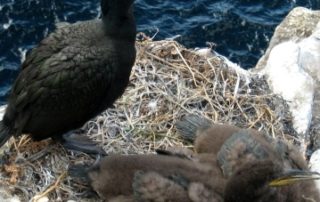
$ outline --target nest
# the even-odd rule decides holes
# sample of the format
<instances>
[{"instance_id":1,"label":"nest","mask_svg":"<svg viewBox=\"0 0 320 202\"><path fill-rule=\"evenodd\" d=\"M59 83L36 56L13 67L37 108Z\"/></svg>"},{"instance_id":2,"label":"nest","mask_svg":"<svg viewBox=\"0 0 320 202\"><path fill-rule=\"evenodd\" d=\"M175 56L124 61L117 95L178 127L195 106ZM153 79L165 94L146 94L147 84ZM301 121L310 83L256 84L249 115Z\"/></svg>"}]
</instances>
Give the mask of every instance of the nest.
<instances>
[{"instance_id":1,"label":"nest","mask_svg":"<svg viewBox=\"0 0 320 202\"><path fill-rule=\"evenodd\" d=\"M193 50L186 49L175 41L153 41L145 37L144 41L137 42L137 59L131 75L131 81L123 96L115 103L115 107L107 110L93 120L89 121L83 128L91 138L95 140L109 154L129 154L154 153L155 149L173 147L192 147L191 143L185 142L179 137L174 126L176 121L186 114L192 113L206 117L216 123L226 123L246 128L254 128L274 137L279 137L291 141L295 139L295 133L292 127L292 119L285 101L271 92L265 79L228 66L224 58L217 55L211 54L204 56ZM10 194L17 195L23 201L97 201L97 198L89 199L85 197L86 188L74 182L67 174L68 165L80 162L93 162L92 158L87 155L65 151L60 145L48 140L37 142L30 141L25 135L18 139L12 140L6 156L8 164L3 168L0 174L0 187L5 187Z\"/></svg>"}]
</instances>

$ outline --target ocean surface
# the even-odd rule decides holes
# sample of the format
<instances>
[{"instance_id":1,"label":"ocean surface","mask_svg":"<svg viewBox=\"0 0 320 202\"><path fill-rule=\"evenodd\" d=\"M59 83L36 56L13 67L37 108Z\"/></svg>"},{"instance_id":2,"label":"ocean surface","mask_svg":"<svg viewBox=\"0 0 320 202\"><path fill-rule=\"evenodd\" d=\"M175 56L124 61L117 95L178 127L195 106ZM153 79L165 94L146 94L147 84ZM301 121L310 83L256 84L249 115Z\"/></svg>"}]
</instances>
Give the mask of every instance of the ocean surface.
<instances>
[{"instance_id":1,"label":"ocean surface","mask_svg":"<svg viewBox=\"0 0 320 202\"><path fill-rule=\"evenodd\" d=\"M205 47L207 42L213 42L217 44L216 51L228 57L232 61L238 63L244 68L253 67L266 48L275 28L293 7L302 6L313 9L320 9L320 0L170 0L135 0L135 14L137 19L138 31L146 32L150 36L155 36L155 40L174 37L184 45L190 48ZM53 30L55 23L63 21L73 22L100 17L99 0L0 0L0 104L4 104L10 88L19 71L20 65L27 50L33 47Z\"/></svg>"}]
</instances>

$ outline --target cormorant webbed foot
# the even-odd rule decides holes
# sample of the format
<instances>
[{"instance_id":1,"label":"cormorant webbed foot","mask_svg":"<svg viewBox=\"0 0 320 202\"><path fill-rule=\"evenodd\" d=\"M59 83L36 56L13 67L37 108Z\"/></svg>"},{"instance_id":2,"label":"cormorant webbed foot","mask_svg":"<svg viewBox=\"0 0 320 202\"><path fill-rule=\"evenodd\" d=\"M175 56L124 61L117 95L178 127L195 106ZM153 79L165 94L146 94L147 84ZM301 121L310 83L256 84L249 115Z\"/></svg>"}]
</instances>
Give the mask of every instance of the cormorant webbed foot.
<instances>
[{"instance_id":1,"label":"cormorant webbed foot","mask_svg":"<svg viewBox=\"0 0 320 202\"><path fill-rule=\"evenodd\" d=\"M75 132L73 131L67 133L62 136L62 145L67 149L83 152L87 154L97 154L101 155L106 156L107 154L102 148L97 146L95 142L92 141L92 140L85 136L73 133Z\"/></svg>"}]
</instances>

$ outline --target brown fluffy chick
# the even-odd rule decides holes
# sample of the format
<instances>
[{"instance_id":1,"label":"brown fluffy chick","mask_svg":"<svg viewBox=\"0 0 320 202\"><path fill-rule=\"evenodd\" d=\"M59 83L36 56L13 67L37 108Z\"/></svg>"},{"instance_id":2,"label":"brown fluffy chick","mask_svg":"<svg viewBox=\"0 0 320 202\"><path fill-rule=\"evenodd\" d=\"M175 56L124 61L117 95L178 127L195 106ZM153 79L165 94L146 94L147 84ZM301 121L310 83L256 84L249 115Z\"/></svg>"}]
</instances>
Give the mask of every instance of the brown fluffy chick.
<instances>
[{"instance_id":1,"label":"brown fluffy chick","mask_svg":"<svg viewBox=\"0 0 320 202\"><path fill-rule=\"evenodd\" d=\"M224 175L228 180L225 193L225 201L270 201L270 199L277 201L308 201L309 198L320 202L319 193L312 181L305 181L284 187L283 186L299 181L309 179L314 179L314 174L307 170L306 163L302 155L295 149L282 141L273 139L255 130L247 130L239 128L235 126L213 124L209 121L201 117L190 115L185 117L180 121L178 121L176 126L181 135L186 139L194 141L196 151L200 157L205 154L210 154L208 159L202 159L202 164L206 161L210 161L211 165L220 167ZM300 169L292 173L291 169ZM276 188L272 186L281 186Z\"/></svg>"},{"instance_id":2,"label":"brown fluffy chick","mask_svg":"<svg viewBox=\"0 0 320 202\"><path fill-rule=\"evenodd\" d=\"M319 178L319 174L301 170L285 170L282 164L269 159L266 160L257 160L249 162L238 167L234 173L230 177L226 186L224 200L226 202L269 202L271 201L276 202L296 202L319 201L319 194L311 181L300 182L305 179ZM299 181L299 183L294 183Z\"/></svg>"},{"instance_id":3,"label":"brown fluffy chick","mask_svg":"<svg viewBox=\"0 0 320 202\"><path fill-rule=\"evenodd\" d=\"M307 168L307 164L301 154L291 145L287 144L281 140L274 139L256 130L250 129L243 129L236 126L224 124L214 124L205 118L194 115L187 115L176 123L176 127L183 138L194 142L195 151L198 153L211 153L217 157L219 165L222 166L224 174L230 177L233 164L234 165L238 165L242 163L256 159L261 159L270 158L282 161L286 168L305 169Z\"/></svg>"},{"instance_id":4,"label":"brown fluffy chick","mask_svg":"<svg viewBox=\"0 0 320 202\"><path fill-rule=\"evenodd\" d=\"M151 201L158 202L167 201L186 202L190 201L197 202L218 202L222 201L225 180L223 178L219 179L215 176L222 172L214 167L204 164L200 164L193 161L175 156L165 155L112 155L104 158L97 164L88 169L79 166L72 168L71 175L88 181L93 190L102 198L107 201Z\"/></svg>"}]
</instances>

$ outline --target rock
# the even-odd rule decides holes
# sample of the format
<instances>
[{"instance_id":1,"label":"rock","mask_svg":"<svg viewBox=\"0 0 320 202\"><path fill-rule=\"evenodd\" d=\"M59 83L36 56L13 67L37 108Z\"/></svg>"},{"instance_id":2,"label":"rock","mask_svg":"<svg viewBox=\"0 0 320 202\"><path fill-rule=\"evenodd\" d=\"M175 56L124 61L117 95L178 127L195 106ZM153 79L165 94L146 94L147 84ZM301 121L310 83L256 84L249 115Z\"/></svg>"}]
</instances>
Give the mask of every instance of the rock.
<instances>
[{"instance_id":1,"label":"rock","mask_svg":"<svg viewBox=\"0 0 320 202\"><path fill-rule=\"evenodd\" d=\"M268 59L270 52L273 48L273 47L282 42L290 40L297 42L311 35L313 31L320 19L320 11L313 11L306 8L301 7L297 7L292 10L275 30L274 34L270 41L269 46L264 55L260 59L257 64L254 71L258 71L264 68Z\"/></svg>"},{"instance_id":2,"label":"rock","mask_svg":"<svg viewBox=\"0 0 320 202\"><path fill-rule=\"evenodd\" d=\"M287 101L291 112L293 116L293 126L296 131L300 134L305 134L309 127L311 122L311 116L314 92L314 82L311 76L304 70L302 65L300 64L299 57L301 49L297 43L291 41L287 41L289 42L284 42L277 45L271 50L266 66L264 69L263 73L267 75L267 80L271 88L274 93L279 94ZM301 135L301 141L302 143L305 136Z\"/></svg>"},{"instance_id":3,"label":"rock","mask_svg":"<svg viewBox=\"0 0 320 202\"><path fill-rule=\"evenodd\" d=\"M309 163L310 170L313 171L319 172L320 170L320 149L318 149L318 150L314 152L311 156ZM318 189L320 190L320 180L316 180L315 182Z\"/></svg>"},{"instance_id":4,"label":"rock","mask_svg":"<svg viewBox=\"0 0 320 202\"><path fill-rule=\"evenodd\" d=\"M294 117L294 128L300 135L301 143L306 139L306 144L303 144L306 149L306 145L311 140L312 151L320 148L320 59L320 11L314 11L304 8L299 7L292 10L279 26L276 29L265 55L261 58L252 72L257 72L267 76L269 85L274 92L283 96L290 106L290 110ZM311 139L308 138L310 134Z\"/></svg>"},{"instance_id":5,"label":"rock","mask_svg":"<svg viewBox=\"0 0 320 202\"><path fill-rule=\"evenodd\" d=\"M268 82L273 92L280 94L288 103L294 118L293 124L295 129L300 135L300 142L306 140L306 144L303 144L305 152L310 137L310 149L315 152L311 155L309 163L310 169L314 171L320 172L320 70L320 11L312 11L308 9L299 7L292 10L279 26L277 27L264 56L260 59L255 68L250 71L268 76ZM316 183L320 191L320 183L318 180Z\"/></svg>"},{"instance_id":6,"label":"rock","mask_svg":"<svg viewBox=\"0 0 320 202\"><path fill-rule=\"evenodd\" d=\"M301 41L299 44L302 50L299 57L300 63L303 67L305 71L309 73L315 81L314 98L312 113L312 120L310 128L311 143L314 150L319 149L320 147L320 70L320 22L319 22L313 34L309 37Z\"/></svg>"}]
</instances>

